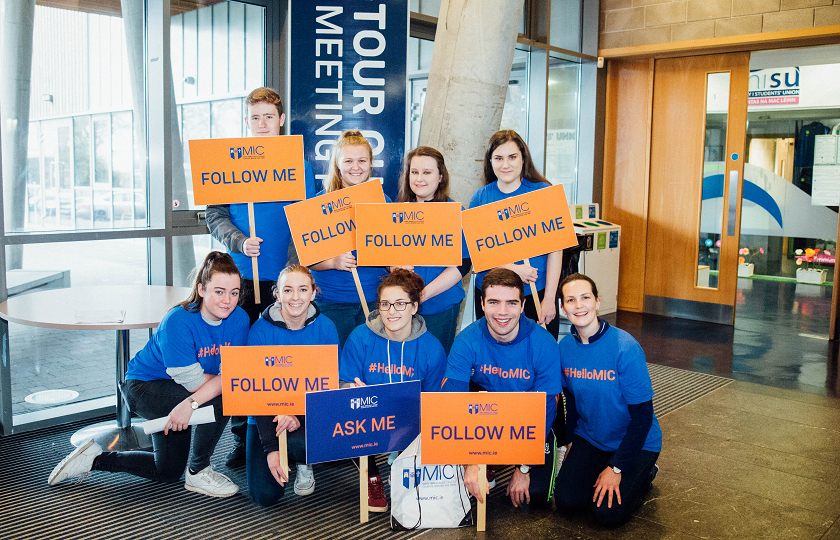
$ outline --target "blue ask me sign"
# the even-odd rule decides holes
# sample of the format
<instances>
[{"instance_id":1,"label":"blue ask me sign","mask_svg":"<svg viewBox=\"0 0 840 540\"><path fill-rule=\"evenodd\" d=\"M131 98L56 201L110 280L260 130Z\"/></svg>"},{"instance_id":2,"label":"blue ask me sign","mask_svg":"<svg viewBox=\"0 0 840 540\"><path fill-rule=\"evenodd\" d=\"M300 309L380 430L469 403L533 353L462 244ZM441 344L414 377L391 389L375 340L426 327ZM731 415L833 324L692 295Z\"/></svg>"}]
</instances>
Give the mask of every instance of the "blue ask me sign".
<instances>
[{"instance_id":1,"label":"blue ask me sign","mask_svg":"<svg viewBox=\"0 0 840 540\"><path fill-rule=\"evenodd\" d=\"M306 393L306 442L308 463L317 463L403 450L416 438L420 431L420 406L421 384L419 380L398 383Z\"/></svg>"}]
</instances>

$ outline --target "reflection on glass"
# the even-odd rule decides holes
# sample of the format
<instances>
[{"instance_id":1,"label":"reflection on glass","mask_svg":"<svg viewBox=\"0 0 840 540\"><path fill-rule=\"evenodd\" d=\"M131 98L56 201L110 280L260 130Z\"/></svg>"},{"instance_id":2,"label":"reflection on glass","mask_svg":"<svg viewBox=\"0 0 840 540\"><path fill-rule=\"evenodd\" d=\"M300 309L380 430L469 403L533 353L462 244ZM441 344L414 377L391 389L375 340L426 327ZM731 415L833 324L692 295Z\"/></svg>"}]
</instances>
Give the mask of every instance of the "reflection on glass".
<instances>
[{"instance_id":1,"label":"reflection on glass","mask_svg":"<svg viewBox=\"0 0 840 540\"><path fill-rule=\"evenodd\" d=\"M173 181L173 198L179 201L178 210L202 209L193 202L188 141L194 139L243 137L247 135L244 120L244 97L252 90L265 84L265 8L230 0L175 15L170 18L170 50L174 88L181 137L174 143L180 145L184 163L174 162Z\"/></svg>"},{"instance_id":2,"label":"reflection on glass","mask_svg":"<svg viewBox=\"0 0 840 540\"><path fill-rule=\"evenodd\" d=\"M545 176L553 184L563 184L567 199L571 204L576 200L577 158L580 65L550 56L549 63L547 112L546 155Z\"/></svg>"},{"instance_id":3,"label":"reflection on glass","mask_svg":"<svg viewBox=\"0 0 840 540\"><path fill-rule=\"evenodd\" d=\"M59 389L69 389L80 393L74 402L84 401L114 394L114 358L115 335L113 331L84 331L47 329L9 323L9 341L11 368L12 411L14 415L48 409L52 405L27 403L24 397L37 391ZM23 245L22 268L9 270L6 274L9 296L23 295L37 290L107 284L125 286L147 284L147 242L144 238L100 241L33 244ZM130 336L131 356L142 348L148 338L148 330L132 330ZM18 246L7 246L6 251L8 257L12 248Z\"/></svg>"},{"instance_id":4,"label":"reflection on glass","mask_svg":"<svg viewBox=\"0 0 840 540\"><path fill-rule=\"evenodd\" d=\"M190 275L193 269L199 265L210 251L227 252L226 247L208 234L203 235L173 237L173 259L174 263L173 274L173 280L174 286L191 287ZM261 280L274 280L277 276L261 276Z\"/></svg>"},{"instance_id":5,"label":"reflection on glass","mask_svg":"<svg viewBox=\"0 0 840 540\"><path fill-rule=\"evenodd\" d=\"M723 215L723 207L725 179L726 143L730 73L708 73L705 119L702 192L700 214L697 287L717 288Z\"/></svg>"},{"instance_id":6,"label":"reflection on glass","mask_svg":"<svg viewBox=\"0 0 840 540\"><path fill-rule=\"evenodd\" d=\"M515 130L527 143L528 129L528 102L529 80L528 74L530 59L529 52L517 49L514 54L510 78L505 101L500 128L504 130L509 129Z\"/></svg>"}]
</instances>

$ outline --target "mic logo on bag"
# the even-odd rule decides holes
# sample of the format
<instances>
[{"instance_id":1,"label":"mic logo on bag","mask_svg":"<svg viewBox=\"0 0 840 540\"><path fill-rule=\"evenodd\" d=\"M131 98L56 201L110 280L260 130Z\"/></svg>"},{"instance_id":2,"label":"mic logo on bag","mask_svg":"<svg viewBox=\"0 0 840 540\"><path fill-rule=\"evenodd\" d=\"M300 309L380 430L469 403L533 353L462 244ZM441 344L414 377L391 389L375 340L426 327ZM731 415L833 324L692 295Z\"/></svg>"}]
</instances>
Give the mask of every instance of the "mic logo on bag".
<instances>
[{"instance_id":1,"label":"mic logo on bag","mask_svg":"<svg viewBox=\"0 0 840 540\"><path fill-rule=\"evenodd\" d=\"M361 409L374 408L378 407L378 400L377 396L370 396L363 398L350 398L350 409Z\"/></svg>"},{"instance_id":2,"label":"mic logo on bag","mask_svg":"<svg viewBox=\"0 0 840 540\"><path fill-rule=\"evenodd\" d=\"M418 487L422 484L427 485L431 483L451 481L456 478L456 466L448 464L449 465L420 466L416 469L410 468L403 469L403 486L407 489L411 489L416 486Z\"/></svg>"}]
</instances>

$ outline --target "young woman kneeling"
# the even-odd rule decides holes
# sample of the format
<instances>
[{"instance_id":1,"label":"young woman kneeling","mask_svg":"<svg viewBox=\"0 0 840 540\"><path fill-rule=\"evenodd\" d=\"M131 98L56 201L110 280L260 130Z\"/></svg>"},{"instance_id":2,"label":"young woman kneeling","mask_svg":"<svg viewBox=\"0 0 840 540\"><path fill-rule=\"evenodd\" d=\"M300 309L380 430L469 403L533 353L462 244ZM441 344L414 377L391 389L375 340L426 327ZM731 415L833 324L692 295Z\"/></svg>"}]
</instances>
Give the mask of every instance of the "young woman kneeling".
<instances>
[{"instance_id":1,"label":"young woman kneeling","mask_svg":"<svg viewBox=\"0 0 840 540\"><path fill-rule=\"evenodd\" d=\"M555 498L557 509L562 513L589 511L601 526L616 527L626 522L647 492L658 470L656 463L661 448L662 432L653 411L653 391L643 351L637 341L625 331L615 328L597 317L600 300L595 282L590 278L576 273L566 278L560 285L561 308L573 326L572 332L560 341L560 348L564 393L566 400L566 453L563 465L558 474Z\"/></svg>"}]
</instances>

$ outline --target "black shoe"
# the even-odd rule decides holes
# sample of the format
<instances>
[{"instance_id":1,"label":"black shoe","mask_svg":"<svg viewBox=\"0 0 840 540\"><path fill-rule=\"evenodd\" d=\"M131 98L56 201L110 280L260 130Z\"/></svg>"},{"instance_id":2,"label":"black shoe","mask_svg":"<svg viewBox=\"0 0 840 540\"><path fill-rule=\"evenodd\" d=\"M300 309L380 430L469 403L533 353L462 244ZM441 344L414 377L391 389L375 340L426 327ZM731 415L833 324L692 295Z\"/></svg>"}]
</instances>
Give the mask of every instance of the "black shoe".
<instances>
[{"instance_id":1,"label":"black shoe","mask_svg":"<svg viewBox=\"0 0 840 540\"><path fill-rule=\"evenodd\" d=\"M230 452L226 455L226 466L230 468L238 468L244 466L246 462L246 456L245 445L242 443L237 443Z\"/></svg>"}]
</instances>

